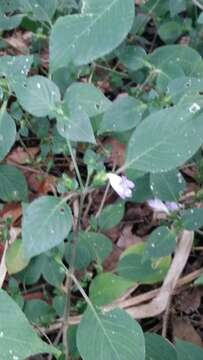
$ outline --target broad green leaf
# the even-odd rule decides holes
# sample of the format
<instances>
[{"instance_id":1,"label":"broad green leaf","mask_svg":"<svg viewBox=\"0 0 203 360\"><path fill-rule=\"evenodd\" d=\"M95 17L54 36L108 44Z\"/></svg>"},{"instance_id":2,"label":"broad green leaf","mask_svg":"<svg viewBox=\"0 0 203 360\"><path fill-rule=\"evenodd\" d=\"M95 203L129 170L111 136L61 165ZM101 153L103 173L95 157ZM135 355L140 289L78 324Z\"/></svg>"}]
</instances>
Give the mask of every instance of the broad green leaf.
<instances>
[{"instance_id":1,"label":"broad green leaf","mask_svg":"<svg viewBox=\"0 0 203 360\"><path fill-rule=\"evenodd\" d=\"M112 359L121 360L145 360L145 348L143 332L139 324L134 320L124 311L120 309L115 309L108 313L94 312L90 309L88 309L79 325L77 333L77 346L83 360L114 360Z\"/></svg>"},{"instance_id":2,"label":"broad green leaf","mask_svg":"<svg viewBox=\"0 0 203 360\"><path fill-rule=\"evenodd\" d=\"M142 119L142 115L146 107L143 103L127 95L128 96L122 96L118 97L106 111L100 124L99 131L98 133L101 134L107 132L121 132L129 130L136 127Z\"/></svg>"},{"instance_id":3,"label":"broad green leaf","mask_svg":"<svg viewBox=\"0 0 203 360\"><path fill-rule=\"evenodd\" d=\"M22 233L23 247L25 255L28 258L38 255L60 244L67 236L72 226L72 218L71 211L68 205L64 204L62 200L51 196L44 196L40 198L35 200L29 205L25 209L23 213L22 228Z\"/></svg>"},{"instance_id":4,"label":"broad green leaf","mask_svg":"<svg viewBox=\"0 0 203 360\"><path fill-rule=\"evenodd\" d=\"M79 234L76 250L75 267L79 269L83 269L89 265L91 261L95 261L101 264L107 256L111 253L112 249L112 244L111 240L104 235L99 233L93 232L82 232L82 230ZM67 248L65 254L67 261L70 262L72 251L71 241L67 244Z\"/></svg>"},{"instance_id":5,"label":"broad green leaf","mask_svg":"<svg viewBox=\"0 0 203 360\"><path fill-rule=\"evenodd\" d=\"M21 10L27 13L29 17L30 17L35 20L40 21L46 21L50 22L50 21L54 14L56 10L57 6L57 0L51 0L47 1L41 0L20 0Z\"/></svg>"},{"instance_id":6,"label":"broad green leaf","mask_svg":"<svg viewBox=\"0 0 203 360\"><path fill-rule=\"evenodd\" d=\"M169 5L171 17L173 17L181 12L186 10L186 0L169 0Z\"/></svg>"},{"instance_id":7,"label":"broad green leaf","mask_svg":"<svg viewBox=\"0 0 203 360\"><path fill-rule=\"evenodd\" d=\"M145 61L146 56L146 52L145 52L144 48L136 46L125 46L118 52L118 56L121 63L126 66L129 70L134 71L136 71L145 66L146 60Z\"/></svg>"},{"instance_id":8,"label":"broad green leaf","mask_svg":"<svg viewBox=\"0 0 203 360\"><path fill-rule=\"evenodd\" d=\"M58 355L61 353L52 346L49 345L43 342L36 334L21 310L18 306L12 299L4 290L0 290L0 338L1 360L6 360L10 359L15 360L24 360L29 357L36 354L41 353L52 353Z\"/></svg>"},{"instance_id":9,"label":"broad green leaf","mask_svg":"<svg viewBox=\"0 0 203 360\"><path fill-rule=\"evenodd\" d=\"M177 201L182 193L185 189L186 185L186 183L181 173L176 170L172 170L172 171L164 173L160 173L150 174L150 186L154 196L164 201Z\"/></svg>"},{"instance_id":10,"label":"broad green leaf","mask_svg":"<svg viewBox=\"0 0 203 360\"><path fill-rule=\"evenodd\" d=\"M53 257L45 255L41 255L43 256L43 259L40 260L43 261L42 275L45 280L50 284L55 287L59 287L63 283L65 275L64 270L60 265Z\"/></svg>"},{"instance_id":11,"label":"broad green leaf","mask_svg":"<svg viewBox=\"0 0 203 360\"><path fill-rule=\"evenodd\" d=\"M104 273L95 277L91 283L89 291L90 299L92 303L98 306L109 304L116 300L123 295L126 291L132 287L134 283L111 273Z\"/></svg>"},{"instance_id":12,"label":"broad green leaf","mask_svg":"<svg viewBox=\"0 0 203 360\"><path fill-rule=\"evenodd\" d=\"M126 279L144 284L151 284L159 282L163 280L169 268L171 260L170 256L165 257L161 259L156 259L154 260L149 258L145 260L144 257L145 245L146 244L143 243L139 244L133 245L129 247L123 252L121 256L116 270L120 276Z\"/></svg>"},{"instance_id":13,"label":"broad green leaf","mask_svg":"<svg viewBox=\"0 0 203 360\"><path fill-rule=\"evenodd\" d=\"M188 230L197 230L201 227L203 226L203 208L194 208L192 209L183 210L181 216L182 214L181 219L183 227Z\"/></svg>"},{"instance_id":14,"label":"broad green leaf","mask_svg":"<svg viewBox=\"0 0 203 360\"><path fill-rule=\"evenodd\" d=\"M192 157L201 145L203 141L203 124L202 120L203 98L200 96L187 96L176 106L155 112L148 116L136 129L133 133L128 146L125 168L129 167L139 170L154 172L162 172L171 170L182 164L187 160Z\"/></svg>"},{"instance_id":15,"label":"broad green leaf","mask_svg":"<svg viewBox=\"0 0 203 360\"><path fill-rule=\"evenodd\" d=\"M57 128L60 135L66 139L71 141L80 142L94 143L96 142L90 120L87 114L82 110L77 108L72 107L74 108L67 109L67 103L64 107L63 114L57 116Z\"/></svg>"},{"instance_id":16,"label":"broad green leaf","mask_svg":"<svg viewBox=\"0 0 203 360\"><path fill-rule=\"evenodd\" d=\"M179 360L202 360L203 358L203 349L196 345L192 344L192 343L181 340L176 340L176 344L177 358Z\"/></svg>"},{"instance_id":17,"label":"broad green leaf","mask_svg":"<svg viewBox=\"0 0 203 360\"><path fill-rule=\"evenodd\" d=\"M172 99L174 103L178 101L184 94L189 93L202 93L203 89L203 79L201 78L189 77L185 76L183 77L178 77L172 80L168 83L168 90L167 94L172 97Z\"/></svg>"},{"instance_id":18,"label":"broad green leaf","mask_svg":"<svg viewBox=\"0 0 203 360\"><path fill-rule=\"evenodd\" d=\"M3 30L10 30L15 28L19 26L22 20L23 16L19 14L20 15L8 16L4 15L6 14L1 14L0 12L0 29Z\"/></svg>"},{"instance_id":19,"label":"broad green leaf","mask_svg":"<svg viewBox=\"0 0 203 360\"><path fill-rule=\"evenodd\" d=\"M103 0L102 2L99 0L86 0L82 2L82 7L81 14L70 15L59 18L54 25L51 33L50 42L50 56L51 70L53 71L61 67L67 66L69 62L74 62L75 65L80 65L87 64L92 61L109 53L121 43L127 35L130 30L133 23L134 15L134 4L133 0Z\"/></svg>"},{"instance_id":20,"label":"broad green leaf","mask_svg":"<svg viewBox=\"0 0 203 360\"><path fill-rule=\"evenodd\" d=\"M22 246L22 241L21 239L17 239L11 244L7 250L6 255L6 266L9 274L14 274L22 270L27 266L29 262L24 256Z\"/></svg>"},{"instance_id":21,"label":"broad green leaf","mask_svg":"<svg viewBox=\"0 0 203 360\"><path fill-rule=\"evenodd\" d=\"M16 128L14 120L11 117L3 108L0 111L0 161L4 159L4 158L10 150L14 143L15 143L16 135Z\"/></svg>"},{"instance_id":22,"label":"broad green leaf","mask_svg":"<svg viewBox=\"0 0 203 360\"><path fill-rule=\"evenodd\" d=\"M50 80L48 78L41 76L37 75L27 79L25 82L17 85L15 85L15 90L17 98L20 104L26 111L35 116L39 117L52 116L54 111L56 110L57 103L60 101L60 95L58 87Z\"/></svg>"},{"instance_id":23,"label":"broad green leaf","mask_svg":"<svg viewBox=\"0 0 203 360\"><path fill-rule=\"evenodd\" d=\"M98 222L100 229L105 230L110 229L114 227L118 224L119 224L122 219L124 215L124 204L121 202L117 202L117 203L110 205L106 206L102 211L98 218Z\"/></svg>"},{"instance_id":24,"label":"broad green leaf","mask_svg":"<svg viewBox=\"0 0 203 360\"><path fill-rule=\"evenodd\" d=\"M33 56L28 56L21 55L19 56L4 56L0 57L0 76L3 76L2 75L6 77L12 90L16 87L18 87L23 84L30 69L31 65L33 61Z\"/></svg>"},{"instance_id":25,"label":"broad green leaf","mask_svg":"<svg viewBox=\"0 0 203 360\"><path fill-rule=\"evenodd\" d=\"M28 194L28 190L26 180L23 174L19 169L14 166L8 165L0 165L0 199L1 199L6 202L10 202L11 201L15 202L22 201L27 201Z\"/></svg>"},{"instance_id":26,"label":"broad green leaf","mask_svg":"<svg viewBox=\"0 0 203 360\"><path fill-rule=\"evenodd\" d=\"M185 29L183 24L179 21L172 20L170 21L164 22L164 23L160 25L160 26L158 29L158 33L160 37L164 42L169 43L175 42L181 35L184 31Z\"/></svg>"},{"instance_id":27,"label":"broad green leaf","mask_svg":"<svg viewBox=\"0 0 203 360\"><path fill-rule=\"evenodd\" d=\"M179 65L184 71L185 75L197 77L203 76L203 69L202 58L200 54L196 51L188 46L178 45L165 45L167 46L158 47L153 53L149 55L147 60L153 65L157 68L161 70L165 64L175 65Z\"/></svg>"},{"instance_id":28,"label":"broad green leaf","mask_svg":"<svg viewBox=\"0 0 203 360\"><path fill-rule=\"evenodd\" d=\"M26 316L29 321L35 324L40 324L38 325L44 324L46 325L47 324L51 321L54 315L54 311L48 303L39 299L31 299L27 301L26 300L23 310Z\"/></svg>"},{"instance_id":29,"label":"broad green leaf","mask_svg":"<svg viewBox=\"0 0 203 360\"><path fill-rule=\"evenodd\" d=\"M174 250L176 246L176 234L166 226L161 226L157 228L148 236L146 243L144 253L144 257L145 259L152 258L159 258L170 255Z\"/></svg>"},{"instance_id":30,"label":"broad green leaf","mask_svg":"<svg viewBox=\"0 0 203 360\"><path fill-rule=\"evenodd\" d=\"M90 117L92 117L100 114L106 111L109 107L111 103L104 95L101 90L98 89L92 84L75 82L67 90L64 96L64 102L67 102L68 106L73 109L73 108L77 108L82 110Z\"/></svg>"},{"instance_id":31,"label":"broad green leaf","mask_svg":"<svg viewBox=\"0 0 203 360\"><path fill-rule=\"evenodd\" d=\"M177 356L176 351L174 345L164 338L156 334L152 333L147 333L145 334L146 354L146 360L177 360Z\"/></svg>"}]
</instances>

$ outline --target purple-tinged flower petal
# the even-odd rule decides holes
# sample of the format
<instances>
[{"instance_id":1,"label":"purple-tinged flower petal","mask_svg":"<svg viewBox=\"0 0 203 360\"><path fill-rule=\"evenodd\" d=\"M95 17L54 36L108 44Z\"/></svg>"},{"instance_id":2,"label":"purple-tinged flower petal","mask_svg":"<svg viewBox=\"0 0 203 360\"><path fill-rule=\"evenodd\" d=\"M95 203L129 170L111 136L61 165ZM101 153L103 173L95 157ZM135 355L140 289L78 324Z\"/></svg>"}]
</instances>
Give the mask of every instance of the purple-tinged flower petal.
<instances>
[{"instance_id":1,"label":"purple-tinged flower petal","mask_svg":"<svg viewBox=\"0 0 203 360\"><path fill-rule=\"evenodd\" d=\"M167 207L160 199L156 198L155 199L151 199L147 201L148 205L154 210L158 212L163 212L167 214L169 214L169 211Z\"/></svg>"},{"instance_id":2,"label":"purple-tinged flower petal","mask_svg":"<svg viewBox=\"0 0 203 360\"><path fill-rule=\"evenodd\" d=\"M168 201L164 204L166 204L167 208L170 212L174 212L180 210L178 209L182 208L182 205L178 203L174 202L168 202Z\"/></svg>"},{"instance_id":3,"label":"purple-tinged flower petal","mask_svg":"<svg viewBox=\"0 0 203 360\"><path fill-rule=\"evenodd\" d=\"M132 191L131 189L135 187L134 183L131 181L126 178L128 177L122 176L122 177L116 174L110 173L109 174L108 172L107 177L109 180L112 187L119 196L123 199L127 198L132 197Z\"/></svg>"}]
</instances>

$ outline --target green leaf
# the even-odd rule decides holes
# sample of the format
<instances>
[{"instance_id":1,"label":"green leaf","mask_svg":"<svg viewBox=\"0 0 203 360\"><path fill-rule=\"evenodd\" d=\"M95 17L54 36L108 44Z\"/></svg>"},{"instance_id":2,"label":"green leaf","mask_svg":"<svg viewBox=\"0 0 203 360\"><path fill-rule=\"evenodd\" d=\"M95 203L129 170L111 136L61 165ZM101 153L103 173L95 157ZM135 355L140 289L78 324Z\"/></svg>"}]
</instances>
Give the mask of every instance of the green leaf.
<instances>
[{"instance_id":1,"label":"green leaf","mask_svg":"<svg viewBox=\"0 0 203 360\"><path fill-rule=\"evenodd\" d=\"M26 180L23 174L20 170L13 166L9 165L0 165L0 197L3 201L7 202L11 202L11 201L15 202L22 201L27 201L28 195L28 190Z\"/></svg>"},{"instance_id":2,"label":"green leaf","mask_svg":"<svg viewBox=\"0 0 203 360\"><path fill-rule=\"evenodd\" d=\"M175 79L171 80L168 84L168 90L167 94L172 97L172 99L174 103L178 101L184 94L189 93L201 93L203 90L203 80L202 78L188 77L184 76L180 77L178 75Z\"/></svg>"},{"instance_id":3,"label":"green leaf","mask_svg":"<svg viewBox=\"0 0 203 360\"><path fill-rule=\"evenodd\" d=\"M123 252L121 256L116 270L120 276L129 280L143 284L151 284L159 282L163 280L169 268L170 264L170 256L165 257L161 259L155 260L148 258L145 260L143 255L145 250L145 243L140 244L132 245Z\"/></svg>"},{"instance_id":4,"label":"green leaf","mask_svg":"<svg viewBox=\"0 0 203 360\"><path fill-rule=\"evenodd\" d=\"M91 283L89 291L90 299L92 303L98 306L109 304L116 300L123 295L126 291L132 287L134 283L111 273L104 273L95 277Z\"/></svg>"},{"instance_id":5,"label":"green leaf","mask_svg":"<svg viewBox=\"0 0 203 360\"><path fill-rule=\"evenodd\" d=\"M114 203L116 204L106 206L102 211L98 218L98 221L100 229L105 230L111 229L112 228L119 224L122 219L124 215L124 203L120 202Z\"/></svg>"},{"instance_id":6,"label":"green leaf","mask_svg":"<svg viewBox=\"0 0 203 360\"><path fill-rule=\"evenodd\" d=\"M0 112L0 161L4 159L4 158L10 150L14 143L15 143L16 135L16 128L14 120L11 117L4 109L1 109Z\"/></svg>"},{"instance_id":7,"label":"green leaf","mask_svg":"<svg viewBox=\"0 0 203 360\"><path fill-rule=\"evenodd\" d=\"M44 301L43 301L39 299L32 299L25 302L24 309L23 309L25 314L29 321L35 324L47 324L52 320L54 313L54 312L50 305Z\"/></svg>"},{"instance_id":8,"label":"green leaf","mask_svg":"<svg viewBox=\"0 0 203 360\"><path fill-rule=\"evenodd\" d=\"M186 75L191 76L203 77L203 69L202 58L200 54L196 51L188 46L176 45L168 45L162 46L157 48L153 53L149 55L147 60L158 69L162 70L163 67L167 64L173 65L173 66L177 65L181 67Z\"/></svg>"},{"instance_id":9,"label":"green leaf","mask_svg":"<svg viewBox=\"0 0 203 360\"><path fill-rule=\"evenodd\" d=\"M121 360L145 360L145 350L144 337L140 325L134 320L124 311L120 309L115 309L108 313L94 312L90 309L88 309L79 325L77 333L77 346L83 360L114 360L112 359Z\"/></svg>"},{"instance_id":10,"label":"green leaf","mask_svg":"<svg viewBox=\"0 0 203 360\"><path fill-rule=\"evenodd\" d=\"M73 109L78 108L82 110L90 117L92 117L100 114L106 111L109 107L111 103L104 95L101 90L98 89L92 84L75 82L67 90L64 96L64 102L67 102L68 106L69 107Z\"/></svg>"},{"instance_id":11,"label":"green leaf","mask_svg":"<svg viewBox=\"0 0 203 360\"><path fill-rule=\"evenodd\" d=\"M178 357L178 360L202 360L203 358L203 352L202 348L199 347L188 342L181 340L176 340L176 349Z\"/></svg>"},{"instance_id":12,"label":"green leaf","mask_svg":"<svg viewBox=\"0 0 203 360\"><path fill-rule=\"evenodd\" d=\"M37 75L29 78L22 84L15 85L15 90L17 98L20 104L26 111L35 116L39 117L52 116L56 108L57 104L60 100L60 95L58 87L50 80L48 78L41 76Z\"/></svg>"},{"instance_id":13,"label":"green leaf","mask_svg":"<svg viewBox=\"0 0 203 360\"><path fill-rule=\"evenodd\" d=\"M151 333L147 333L145 334L146 354L146 360L177 360L177 356L175 348L168 340L166 340L162 337L156 334Z\"/></svg>"},{"instance_id":14,"label":"green leaf","mask_svg":"<svg viewBox=\"0 0 203 360\"><path fill-rule=\"evenodd\" d=\"M174 250L176 246L176 234L168 228L165 226L160 226L157 228L148 236L146 244L144 253L144 257L145 259L150 258L159 258L170 255Z\"/></svg>"},{"instance_id":15,"label":"green leaf","mask_svg":"<svg viewBox=\"0 0 203 360\"><path fill-rule=\"evenodd\" d=\"M182 215L181 217L182 225L185 229L190 230L192 231L197 230L203 226L203 208L195 208L191 209L183 210L181 214Z\"/></svg>"},{"instance_id":16,"label":"green leaf","mask_svg":"<svg viewBox=\"0 0 203 360\"><path fill-rule=\"evenodd\" d=\"M199 285L201 285L202 287L203 283L203 275L201 275L195 280L194 284L198 286Z\"/></svg>"},{"instance_id":17,"label":"green leaf","mask_svg":"<svg viewBox=\"0 0 203 360\"><path fill-rule=\"evenodd\" d=\"M158 29L158 33L160 37L163 41L167 43L174 42L180 37L184 30L184 28L183 24L178 21L167 21L160 25L160 26Z\"/></svg>"},{"instance_id":18,"label":"green leaf","mask_svg":"<svg viewBox=\"0 0 203 360\"><path fill-rule=\"evenodd\" d=\"M50 22L50 21L54 14L56 10L57 6L57 0L49 0L48 2L43 0L20 0L21 6L21 10L28 13L28 16L35 20L40 21L46 21Z\"/></svg>"},{"instance_id":19,"label":"green leaf","mask_svg":"<svg viewBox=\"0 0 203 360\"><path fill-rule=\"evenodd\" d=\"M24 360L29 357L35 354L42 353L52 353L56 355L60 355L60 352L52 346L48 345L41 340L34 331L25 316L21 310L13 300L9 297L5 291L0 290L0 338L1 360L16 359L20 360Z\"/></svg>"},{"instance_id":20,"label":"green leaf","mask_svg":"<svg viewBox=\"0 0 203 360\"><path fill-rule=\"evenodd\" d=\"M101 264L107 256L111 253L112 249L112 243L110 239L104 235L99 233L93 232L82 232L82 230L79 234L76 250L75 267L78 269L82 269L88 266L91 261L95 261ZM72 255L72 249L71 242L67 243L67 248L65 254L67 260L69 263Z\"/></svg>"},{"instance_id":21,"label":"green leaf","mask_svg":"<svg viewBox=\"0 0 203 360\"><path fill-rule=\"evenodd\" d=\"M22 246L22 241L21 239L17 239L11 244L7 250L6 255L6 266L9 274L14 274L22 270L27 266L29 262L24 256Z\"/></svg>"},{"instance_id":22,"label":"green leaf","mask_svg":"<svg viewBox=\"0 0 203 360\"><path fill-rule=\"evenodd\" d=\"M107 132L121 132L129 130L136 127L142 119L142 115L146 107L143 103L127 95L125 96L121 96L117 98L107 110L104 115L100 125L98 133L101 134Z\"/></svg>"},{"instance_id":23,"label":"green leaf","mask_svg":"<svg viewBox=\"0 0 203 360\"><path fill-rule=\"evenodd\" d=\"M6 16L4 13L2 16L0 12L0 29L3 30L10 30L15 28L19 26L21 22L23 17L22 15Z\"/></svg>"},{"instance_id":24,"label":"green leaf","mask_svg":"<svg viewBox=\"0 0 203 360\"><path fill-rule=\"evenodd\" d=\"M184 0L169 0L169 5L171 17L173 17L181 12L186 10L186 1Z\"/></svg>"},{"instance_id":25,"label":"green leaf","mask_svg":"<svg viewBox=\"0 0 203 360\"><path fill-rule=\"evenodd\" d=\"M71 141L80 142L86 142L95 144L94 143L96 142L90 120L86 113L83 110L76 108L65 109L65 107L62 115L58 115L57 118L57 129L60 135L66 139Z\"/></svg>"},{"instance_id":26,"label":"green leaf","mask_svg":"<svg viewBox=\"0 0 203 360\"><path fill-rule=\"evenodd\" d=\"M153 190L154 197L156 197L164 201L174 201L176 202L185 189L186 185L186 183L181 173L176 170L172 170L172 171L164 173L160 173L150 174L150 185L152 192Z\"/></svg>"},{"instance_id":27,"label":"green leaf","mask_svg":"<svg viewBox=\"0 0 203 360\"><path fill-rule=\"evenodd\" d=\"M63 200L50 196L44 196L40 198L35 200L29 205L25 209L23 213L22 228L22 234L23 246L24 252L26 257L30 258L36 255L38 255L60 244L67 236L72 226L72 218L71 211L68 205L64 204Z\"/></svg>"},{"instance_id":28,"label":"green leaf","mask_svg":"<svg viewBox=\"0 0 203 360\"><path fill-rule=\"evenodd\" d=\"M136 71L145 66L146 60L145 61L146 56L146 52L145 52L144 48L136 46L125 46L119 51L118 52L118 56L121 63L126 66L129 70L134 71Z\"/></svg>"},{"instance_id":29,"label":"green leaf","mask_svg":"<svg viewBox=\"0 0 203 360\"><path fill-rule=\"evenodd\" d=\"M69 62L74 62L75 65L80 65L87 64L92 61L109 53L119 45L125 38L130 30L133 23L134 15L134 4L133 0L125 0L125 4L122 0L103 0L102 2L99 0L87 0L83 2L81 14L70 15L59 18L54 25L51 33L50 42L50 54L51 70L53 71L61 67L67 66ZM120 22L116 20L120 18Z\"/></svg>"},{"instance_id":30,"label":"green leaf","mask_svg":"<svg viewBox=\"0 0 203 360\"><path fill-rule=\"evenodd\" d=\"M0 73L1 77L2 75L6 77L9 83L10 87L15 89L15 86L18 87L23 84L30 69L31 65L33 61L33 56L28 56L21 55L19 56L4 56L0 57Z\"/></svg>"},{"instance_id":31,"label":"green leaf","mask_svg":"<svg viewBox=\"0 0 203 360\"><path fill-rule=\"evenodd\" d=\"M203 141L203 125L202 118L203 98L200 96L187 96L176 106L155 112L148 116L136 129L133 133L128 146L125 168L129 167L148 172L162 172L171 170L184 163L187 159L191 158L201 145Z\"/></svg>"}]
</instances>

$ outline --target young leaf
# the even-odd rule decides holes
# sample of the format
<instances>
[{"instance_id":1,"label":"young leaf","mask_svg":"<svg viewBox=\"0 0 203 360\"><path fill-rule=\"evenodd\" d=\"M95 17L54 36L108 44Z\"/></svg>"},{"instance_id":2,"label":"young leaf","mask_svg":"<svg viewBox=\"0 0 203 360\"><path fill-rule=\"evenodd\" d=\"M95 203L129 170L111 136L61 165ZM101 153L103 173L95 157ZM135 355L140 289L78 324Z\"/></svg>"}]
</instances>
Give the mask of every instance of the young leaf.
<instances>
[{"instance_id":1,"label":"young leaf","mask_svg":"<svg viewBox=\"0 0 203 360\"><path fill-rule=\"evenodd\" d=\"M139 123L141 121L143 112L146 108L144 104L138 100L134 99L135 98L128 96L121 96L117 98L107 110L104 115L100 125L98 133L101 134L107 132L121 132L129 130L136 127Z\"/></svg>"},{"instance_id":2,"label":"young leaf","mask_svg":"<svg viewBox=\"0 0 203 360\"><path fill-rule=\"evenodd\" d=\"M36 354L41 353L52 353L56 355L60 355L60 352L52 346L48 345L41 340L34 331L22 311L6 292L0 289L0 338L1 360L6 360L10 359L17 360L24 360L29 357Z\"/></svg>"},{"instance_id":3,"label":"young leaf","mask_svg":"<svg viewBox=\"0 0 203 360\"><path fill-rule=\"evenodd\" d=\"M11 201L15 202L22 201L27 201L28 194L28 190L26 180L22 172L17 168L13 166L9 165L0 165L0 199L1 199L6 202L10 202Z\"/></svg>"},{"instance_id":4,"label":"young leaf","mask_svg":"<svg viewBox=\"0 0 203 360\"><path fill-rule=\"evenodd\" d=\"M77 345L83 360L110 360L114 359L119 360L145 360L145 346L143 333L139 324L134 320L124 311L120 309L115 309L110 312L104 314L95 310L88 309L79 325L77 333Z\"/></svg>"},{"instance_id":5,"label":"young leaf","mask_svg":"<svg viewBox=\"0 0 203 360\"><path fill-rule=\"evenodd\" d=\"M118 276L111 273L102 273L94 278L92 282L89 290L90 298L93 304L97 305L98 306L109 304L111 303L123 295L126 291L132 287L134 283L130 281Z\"/></svg>"},{"instance_id":6,"label":"young leaf","mask_svg":"<svg viewBox=\"0 0 203 360\"><path fill-rule=\"evenodd\" d=\"M72 218L71 211L68 205L64 204L62 200L51 196L44 196L40 198L35 200L29 205L25 209L23 214L22 227L22 231L23 249L26 257L29 258L40 254L58 245L65 239L69 232L72 226Z\"/></svg>"},{"instance_id":7,"label":"young leaf","mask_svg":"<svg viewBox=\"0 0 203 360\"><path fill-rule=\"evenodd\" d=\"M44 117L49 115L51 116L55 110L58 102L60 101L60 93L58 88L52 81L45 77L37 75L29 78L23 83L15 85L15 92L18 100L20 104L26 111L35 116L40 117Z\"/></svg>"},{"instance_id":8,"label":"young leaf","mask_svg":"<svg viewBox=\"0 0 203 360\"><path fill-rule=\"evenodd\" d=\"M116 226L122 219L124 215L124 204L120 202L117 202L117 203L110 205L106 206L102 211L98 219L98 221L100 229L105 230L110 229Z\"/></svg>"},{"instance_id":9,"label":"young leaf","mask_svg":"<svg viewBox=\"0 0 203 360\"><path fill-rule=\"evenodd\" d=\"M21 239L17 239L11 244L7 250L6 255L6 266L9 274L14 274L22 270L28 265L29 261L24 257L22 245L22 241Z\"/></svg>"},{"instance_id":10,"label":"young leaf","mask_svg":"<svg viewBox=\"0 0 203 360\"><path fill-rule=\"evenodd\" d=\"M9 114L2 109L0 111L0 161L4 159L4 158L10 150L14 143L16 138L16 128L15 123Z\"/></svg>"},{"instance_id":11,"label":"young leaf","mask_svg":"<svg viewBox=\"0 0 203 360\"><path fill-rule=\"evenodd\" d=\"M65 67L70 62L74 62L75 65L80 65L87 64L92 61L109 53L121 43L127 35L130 30L133 23L134 15L134 0L106 0L87 0L83 2L81 14L70 15L59 18L54 25L50 39L50 54L51 70L54 71L61 67Z\"/></svg>"},{"instance_id":12,"label":"young leaf","mask_svg":"<svg viewBox=\"0 0 203 360\"><path fill-rule=\"evenodd\" d=\"M100 114L105 112L109 107L111 104L110 100L104 96L104 95L101 90L97 89L93 84L76 82L71 85L67 90L64 96L64 100L68 105L68 107L74 109L74 108L78 108L82 110L90 117L92 117Z\"/></svg>"},{"instance_id":13,"label":"young leaf","mask_svg":"<svg viewBox=\"0 0 203 360\"><path fill-rule=\"evenodd\" d=\"M96 142L90 120L86 113L83 110L75 108L72 108L65 110L66 105L64 108L64 110L63 115L58 115L57 118L57 128L60 135L66 139L71 141L80 142L86 142L95 144L94 143Z\"/></svg>"}]
</instances>

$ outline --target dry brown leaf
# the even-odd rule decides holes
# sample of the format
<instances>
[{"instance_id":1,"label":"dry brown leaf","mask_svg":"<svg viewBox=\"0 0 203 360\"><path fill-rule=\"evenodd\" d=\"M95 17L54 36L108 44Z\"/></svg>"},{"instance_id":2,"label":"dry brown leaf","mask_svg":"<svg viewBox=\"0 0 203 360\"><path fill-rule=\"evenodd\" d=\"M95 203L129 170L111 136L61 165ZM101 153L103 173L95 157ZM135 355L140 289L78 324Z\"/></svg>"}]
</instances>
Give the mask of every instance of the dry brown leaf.
<instances>
[{"instance_id":1,"label":"dry brown leaf","mask_svg":"<svg viewBox=\"0 0 203 360\"><path fill-rule=\"evenodd\" d=\"M174 319L173 320L173 331L174 337L183 340L188 341L196 345L201 346L202 346L202 341L200 336L188 319L184 319L176 318Z\"/></svg>"},{"instance_id":2,"label":"dry brown leaf","mask_svg":"<svg viewBox=\"0 0 203 360\"><path fill-rule=\"evenodd\" d=\"M131 225L126 225L123 229L121 235L118 240L117 245L118 247L122 249L126 249L128 247L133 244L136 244L142 242L142 238L137 236L132 233L132 230L133 226Z\"/></svg>"},{"instance_id":3,"label":"dry brown leaf","mask_svg":"<svg viewBox=\"0 0 203 360\"><path fill-rule=\"evenodd\" d=\"M7 156L6 161L7 163L14 164L12 163L21 164L25 164L30 162L30 160L33 160L39 152L39 147L33 147L27 148L27 151L26 151L21 147L17 147Z\"/></svg>"},{"instance_id":4,"label":"dry brown leaf","mask_svg":"<svg viewBox=\"0 0 203 360\"><path fill-rule=\"evenodd\" d=\"M0 217L4 219L8 218L8 217L12 218L12 224L13 224L21 217L22 213L22 209L19 203L9 203L4 205L2 210L0 212Z\"/></svg>"},{"instance_id":5,"label":"dry brown leaf","mask_svg":"<svg viewBox=\"0 0 203 360\"><path fill-rule=\"evenodd\" d=\"M125 157L125 151L126 147L123 143L122 145L118 140L111 138L107 138L103 145L105 145L103 146L109 145L112 147L112 151L110 156L109 157L109 161L115 166L121 167L124 165Z\"/></svg>"},{"instance_id":6,"label":"dry brown leaf","mask_svg":"<svg viewBox=\"0 0 203 360\"><path fill-rule=\"evenodd\" d=\"M30 189L38 194L46 194L50 192L54 192L55 190L56 182L57 178L55 176L51 175L45 175L43 174L41 175L33 173L29 175L28 174L27 179L28 185Z\"/></svg>"},{"instance_id":7,"label":"dry brown leaf","mask_svg":"<svg viewBox=\"0 0 203 360\"><path fill-rule=\"evenodd\" d=\"M185 291L179 296L177 300L177 304L176 308L180 311L184 312L186 314L190 314L196 311L197 311L201 304L201 293L199 289L197 288L195 289L193 289L190 293L189 291Z\"/></svg>"}]
</instances>

